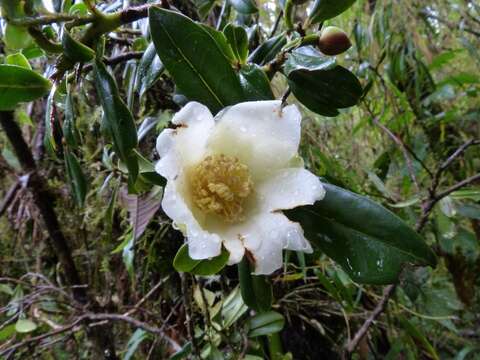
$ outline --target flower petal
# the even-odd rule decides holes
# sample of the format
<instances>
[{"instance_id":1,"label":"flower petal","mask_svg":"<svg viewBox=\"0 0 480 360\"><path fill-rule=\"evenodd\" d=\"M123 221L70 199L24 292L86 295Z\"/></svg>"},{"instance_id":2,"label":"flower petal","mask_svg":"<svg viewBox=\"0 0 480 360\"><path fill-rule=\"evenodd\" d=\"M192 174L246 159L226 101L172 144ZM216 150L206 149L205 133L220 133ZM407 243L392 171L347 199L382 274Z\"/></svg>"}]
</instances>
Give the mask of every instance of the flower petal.
<instances>
[{"instance_id":1,"label":"flower petal","mask_svg":"<svg viewBox=\"0 0 480 360\"><path fill-rule=\"evenodd\" d=\"M325 190L317 176L305 169L301 168L287 168L278 171L271 177L256 185L255 189L260 200L260 207L268 211L290 209L304 205L310 205L321 199L325 196Z\"/></svg>"},{"instance_id":2,"label":"flower petal","mask_svg":"<svg viewBox=\"0 0 480 360\"><path fill-rule=\"evenodd\" d=\"M273 171L283 167L296 155L300 140L300 128L301 116L296 106L292 105L281 109L281 101L263 101L259 102L247 102L238 104L226 109L216 117L217 124L208 145L208 152L220 153L237 158L250 168L254 181L267 176Z\"/></svg>"},{"instance_id":3,"label":"flower petal","mask_svg":"<svg viewBox=\"0 0 480 360\"><path fill-rule=\"evenodd\" d=\"M165 212L173 221L175 226L183 230L188 242L189 250L189 254L192 259L206 259L220 255L222 242L220 237L216 234L204 230L195 218L189 206L184 198L181 194L179 181L168 181L164 191L162 203L162 207Z\"/></svg>"},{"instance_id":4,"label":"flower petal","mask_svg":"<svg viewBox=\"0 0 480 360\"><path fill-rule=\"evenodd\" d=\"M291 221L282 214L278 213L260 213L244 222L233 226L219 233L223 240L225 246L231 253L229 261L230 264L238 263L241 259L244 251L241 249L240 245L249 251L255 259L256 265L255 274L269 274L276 270L282 266L282 253L283 249L287 249L308 252L312 251L310 244L304 237L303 232L299 224Z\"/></svg>"},{"instance_id":5,"label":"flower petal","mask_svg":"<svg viewBox=\"0 0 480 360\"><path fill-rule=\"evenodd\" d=\"M286 249L311 253L312 249L309 243L304 237L302 228L299 224L291 221L282 214L276 213L263 216L262 227L260 230L262 239L260 247L252 252L256 261L255 274L269 274L276 270L282 266L282 250Z\"/></svg>"},{"instance_id":6,"label":"flower petal","mask_svg":"<svg viewBox=\"0 0 480 360\"><path fill-rule=\"evenodd\" d=\"M211 113L205 106L195 102L189 102L172 118L172 123L180 126L175 129L164 129L157 139L157 150L161 158L156 167L156 171L168 179L173 179L180 174L183 169L201 160L204 156L207 142L215 126L215 122Z\"/></svg>"}]
</instances>

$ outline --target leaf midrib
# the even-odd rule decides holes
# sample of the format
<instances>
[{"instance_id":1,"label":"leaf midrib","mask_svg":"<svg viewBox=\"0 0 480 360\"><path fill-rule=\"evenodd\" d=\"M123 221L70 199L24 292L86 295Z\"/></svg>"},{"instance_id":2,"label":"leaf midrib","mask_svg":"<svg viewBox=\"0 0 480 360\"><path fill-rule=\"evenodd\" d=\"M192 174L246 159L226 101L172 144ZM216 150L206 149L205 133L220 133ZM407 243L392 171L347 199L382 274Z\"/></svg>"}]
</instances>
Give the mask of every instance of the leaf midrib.
<instances>
[{"instance_id":1,"label":"leaf midrib","mask_svg":"<svg viewBox=\"0 0 480 360\"><path fill-rule=\"evenodd\" d=\"M160 20L158 23L168 38L175 49L179 52L181 56L185 61L191 69L193 71L197 74L201 81L207 89L215 99L221 107L226 107L223 103L218 97L199 71L189 60L183 52L176 44L173 40L169 33ZM201 31L205 31L202 28ZM208 32L207 35L209 35Z\"/></svg>"}]
</instances>

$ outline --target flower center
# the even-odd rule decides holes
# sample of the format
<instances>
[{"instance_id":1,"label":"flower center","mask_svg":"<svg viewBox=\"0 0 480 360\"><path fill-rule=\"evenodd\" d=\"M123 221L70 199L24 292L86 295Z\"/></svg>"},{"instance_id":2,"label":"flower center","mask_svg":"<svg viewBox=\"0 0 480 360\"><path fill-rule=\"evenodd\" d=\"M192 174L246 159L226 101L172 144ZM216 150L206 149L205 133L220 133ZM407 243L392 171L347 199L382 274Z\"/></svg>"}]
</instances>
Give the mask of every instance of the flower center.
<instances>
[{"instance_id":1,"label":"flower center","mask_svg":"<svg viewBox=\"0 0 480 360\"><path fill-rule=\"evenodd\" d=\"M206 213L212 213L220 216L226 221L230 223L239 222L244 220L244 209L243 205L245 200L252 191L253 185L248 167L235 158L221 154L208 156L193 168L190 177L194 204L200 209Z\"/></svg>"}]
</instances>

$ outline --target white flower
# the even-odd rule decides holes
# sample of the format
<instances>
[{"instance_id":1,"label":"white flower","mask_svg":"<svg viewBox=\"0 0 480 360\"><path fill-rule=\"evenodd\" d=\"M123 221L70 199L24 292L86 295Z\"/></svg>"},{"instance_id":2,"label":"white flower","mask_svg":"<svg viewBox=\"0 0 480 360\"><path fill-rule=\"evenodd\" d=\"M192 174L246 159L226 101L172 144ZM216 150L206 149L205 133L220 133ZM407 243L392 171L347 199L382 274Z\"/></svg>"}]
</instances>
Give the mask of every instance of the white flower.
<instances>
[{"instance_id":1,"label":"white flower","mask_svg":"<svg viewBox=\"0 0 480 360\"><path fill-rule=\"evenodd\" d=\"M314 203L324 197L324 188L317 177L302 167L297 153L299 145L301 116L297 108L292 105L282 109L280 101L258 101L241 103L225 109L214 118L206 107L196 102L190 102L171 120L178 128L164 130L157 139L157 149L161 158L156 165L156 171L167 179L162 206L164 211L187 238L190 258L205 259L219 256L222 245L230 252L229 264L239 263L248 249L255 262L255 274L269 274L282 266L282 250L287 249L306 252L312 251L300 225L289 220L280 210Z\"/></svg>"}]
</instances>

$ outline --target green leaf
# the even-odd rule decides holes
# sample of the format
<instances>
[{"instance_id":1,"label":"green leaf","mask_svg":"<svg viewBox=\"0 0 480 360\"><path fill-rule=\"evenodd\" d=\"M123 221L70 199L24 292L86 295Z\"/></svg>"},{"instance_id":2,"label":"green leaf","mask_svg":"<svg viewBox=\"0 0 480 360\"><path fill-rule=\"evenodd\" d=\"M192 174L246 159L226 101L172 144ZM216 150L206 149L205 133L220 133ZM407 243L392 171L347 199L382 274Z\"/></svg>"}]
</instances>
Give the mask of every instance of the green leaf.
<instances>
[{"instance_id":1,"label":"green leaf","mask_svg":"<svg viewBox=\"0 0 480 360\"><path fill-rule=\"evenodd\" d=\"M6 64L19 66L30 70L32 69L30 64L25 56L21 53L14 53L16 54L11 54L6 57L5 62Z\"/></svg>"},{"instance_id":2,"label":"green leaf","mask_svg":"<svg viewBox=\"0 0 480 360\"><path fill-rule=\"evenodd\" d=\"M243 299L246 305L258 312L265 312L271 309L273 294L272 286L268 280L268 278L262 275L253 275L252 270L248 261L245 256L238 265L238 270L241 293Z\"/></svg>"},{"instance_id":3,"label":"green leaf","mask_svg":"<svg viewBox=\"0 0 480 360\"><path fill-rule=\"evenodd\" d=\"M129 360L132 358L140 344L146 339L150 336L149 335L145 330L141 329L137 329L132 335L129 340L127 344L127 348L124 357L123 355L123 360Z\"/></svg>"},{"instance_id":4,"label":"green leaf","mask_svg":"<svg viewBox=\"0 0 480 360\"><path fill-rule=\"evenodd\" d=\"M0 330L0 342L3 342L15 334L15 324L11 324L1 329Z\"/></svg>"},{"instance_id":5,"label":"green leaf","mask_svg":"<svg viewBox=\"0 0 480 360\"><path fill-rule=\"evenodd\" d=\"M20 319L16 322L15 327L16 332L21 333L28 333L34 331L37 327L37 326L33 321L26 319Z\"/></svg>"},{"instance_id":6,"label":"green leaf","mask_svg":"<svg viewBox=\"0 0 480 360\"><path fill-rule=\"evenodd\" d=\"M240 288L238 285L227 297L224 301L222 307L220 315L219 313L218 319L214 318L214 320L221 324L224 329L227 329L235 323L248 309L243 300L241 294Z\"/></svg>"},{"instance_id":7,"label":"green leaf","mask_svg":"<svg viewBox=\"0 0 480 360\"><path fill-rule=\"evenodd\" d=\"M289 85L296 98L304 105L312 111L325 116L334 116L338 115L338 109L350 107L356 104L360 98L363 91L359 80L348 70L336 64L335 58L325 56L311 46L306 46L295 50L289 55L284 67L284 71L288 79Z\"/></svg>"},{"instance_id":8,"label":"green leaf","mask_svg":"<svg viewBox=\"0 0 480 360\"><path fill-rule=\"evenodd\" d=\"M275 57L280 51L287 41L285 34L282 33L264 42L253 51L249 56L248 61L259 65L264 65L275 58Z\"/></svg>"},{"instance_id":9,"label":"green leaf","mask_svg":"<svg viewBox=\"0 0 480 360\"><path fill-rule=\"evenodd\" d=\"M14 25L7 23L6 25L3 39L7 47L8 48L14 50L18 50L29 47L33 41L26 28Z\"/></svg>"},{"instance_id":10,"label":"green leaf","mask_svg":"<svg viewBox=\"0 0 480 360\"><path fill-rule=\"evenodd\" d=\"M209 26L202 24L197 24L200 26L213 38L216 44L219 48L225 58L232 66L236 66L236 58L233 51L232 47L228 41L224 33L217 30Z\"/></svg>"},{"instance_id":11,"label":"green leaf","mask_svg":"<svg viewBox=\"0 0 480 360\"><path fill-rule=\"evenodd\" d=\"M212 10L212 9L215 4L215 0L193 0L197 7L198 11L198 12L202 21L209 15Z\"/></svg>"},{"instance_id":12,"label":"green leaf","mask_svg":"<svg viewBox=\"0 0 480 360\"><path fill-rule=\"evenodd\" d=\"M242 14L253 14L258 12L258 9L256 4L254 0L228 0L233 7L236 11Z\"/></svg>"},{"instance_id":13,"label":"green leaf","mask_svg":"<svg viewBox=\"0 0 480 360\"><path fill-rule=\"evenodd\" d=\"M248 54L248 37L246 32L244 28L240 26L236 26L232 24L228 24L224 29L223 32L231 47L236 58L241 64L245 64Z\"/></svg>"},{"instance_id":14,"label":"green leaf","mask_svg":"<svg viewBox=\"0 0 480 360\"><path fill-rule=\"evenodd\" d=\"M345 11L355 3L355 0L316 0L313 6L309 17L312 24L318 23L335 17L339 15Z\"/></svg>"},{"instance_id":15,"label":"green leaf","mask_svg":"<svg viewBox=\"0 0 480 360\"><path fill-rule=\"evenodd\" d=\"M51 87L50 81L33 71L16 65L0 65L0 111L12 110L16 107L18 103L31 101L48 94Z\"/></svg>"},{"instance_id":16,"label":"green leaf","mask_svg":"<svg viewBox=\"0 0 480 360\"><path fill-rule=\"evenodd\" d=\"M93 59L95 55L94 50L83 44L72 37L68 30L64 26L63 30L62 39L63 54L69 59L75 62L87 62Z\"/></svg>"},{"instance_id":17,"label":"green leaf","mask_svg":"<svg viewBox=\"0 0 480 360\"><path fill-rule=\"evenodd\" d=\"M395 215L380 205L364 197L333 185L324 183L326 194L325 198L312 206L306 206L285 212L291 220L300 222L307 238L334 260L341 265L353 280L359 283L384 284L395 282L401 269L405 263L436 266L436 256L419 235Z\"/></svg>"},{"instance_id":18,"label":"green leaf","mask_svg":"<svg viewBox=\"0 0 480 360\"><path fill-rule=\"evenodd\" d=\"M228 260L229 256L229 252L222 248L222 251L220 255L208 260L195 260L190 257L188 253L188 244L183 244L180 248L175 257L173 263L175 269L180 272L188 272L197 275L205 276L212 275L217 273L224 268Z\"/></svg>"},{"instance_id":19,"label":"green leaf","mask_svg":"<svg viewBox=\"0 0 480 360\"><path fill-rule=\"evenodd\" d=\"M187 342L181 349L172 355L169 359L172 360L178 360L185 359L192 353L193 349L192 343L191 342Z\"/></svg>"},{"instance_id":20,"label":"green leaf","mask_svg":"<svg viewBox=\"0 0 480 360\"><path fill-rule=\"evenodd\" d=\"M207 106L214 113L227 106L241 102L244 98L240 82L232 67L230 60L226 56L225 51L227 43L219 43L221 36L211 36L215 30L207 30L181 14L155 7L151 7L149 13L149 18L152 37L159 56L181 93L191 100L197 101Z\"/></svg>"},{"instance_id":21,"label":"green leaf","mask_svg":"<svg viewBox=\"0 0 480 360\"><path fill-rule=\"evenodd\" d=\"M137 71L136 80L136 87L139 94L141 98L145 93L159 78L161 74L164 70L164 67L157 54L153 43L150 43L143 55L139 63Z\"/></svg>"},{"instance_id":22,"label":"green leaf","mask_svg":"<svg viewBox=\"0 0 480 360\"><path fill-rule=\"evenodd\" d=\"M139 172L142 178L146 181L154 185L158 185L159 186L164 187L166 183L166 179L161 176L155 171L155 167L153 163L148 160L135 150L134 150L137 156L139 167Z\"/></svg>"},{"instance_id":23,"label":"green leaf","mask_svg":"<svg viewBox=\"0 0 480 360\"><path fill-rule=\"evenodd\" d=\"M269 311L255 316L249 319L247 323L249 327L249 331L248 336L253 337L268 335L279 332L283 329L285 321L284 317L280 313L273 311Z\"/></svg>"},{"instance_id":24,"label":"green leaf","mask_svg":"<svg viewBox=\"0 0 480 360\"><path fill-rule=\"evenodd\" d=\"M45 147L47 151L51 156L56 157L55 153L57 149L57 145L55 135L57 132L59 126L55 116L55 98L58 87L55 83L50 92L46 103L45 118L45 135L43 141Z\"/></svg>"},{"instance_id":25,"label":"green leaf","mask_svg":"<svg viewBox=\"0 0 480 360\"><path fill-rule=\"evenodd\" d=\"M251 101L266 100L274 100L274 95L271 88L269 79L261 67L256 64L247 64L242 67L239 72L240 81L244 91L246 101L251 100Z\"/></svg>"},{"instance_id":26,"label":"green leaf","mask_svg":"<svg viewBox=\"0 0 480 360\"><path fill-rule=\"evenodd\" d=\"M133 184L138 174L138 164L137 157L133 150L137 145L137 133L135 123L132 114L120 97L117 86L114 79L102 62L97 60L95 63L95 82L100 101L104 112L104 124L113 141L114 148L118 156L125 164L129 171L129 179Z\"/></svg>"},{"instance_id":27,"label":"green leaf","mask_svg":"<svg viewBox=\"0 0 480 360\"><path fill-rule=\"evenodd\" d=\"M77 159L75 155L65 148L65 160L66 170L69 180L72 194L75 201L79 207L83 207L88 189L88 185L87 180Z\"/></svg>"},{"instance_id":28,"label":"green leaf","mask_svg":"<svg viewBox=\"0 0 480 360\"><path fill-rule=\"evenodd\" d=\"M425 335L415 326L403 316L399 316L398 319L401 325L410 336L421 346L428 352L432 359L436 360L440 359L434 348L429 341Z\"/></svg>"},{"instance_id":29,"label":"green leaf","mask_svg":"<svg viewBox=\"0 0 480 360\"><path fill-rule=\"evenodd\" d=\"M67 93L65 99L65 103L64 120L62 128L65 141L68 146L73 149L77 148L80 143L80 135L76 127L75 120L75 115L73 107L73 102L70 90L70 87L67 86Z\"/></svg>"}]
</instances>

